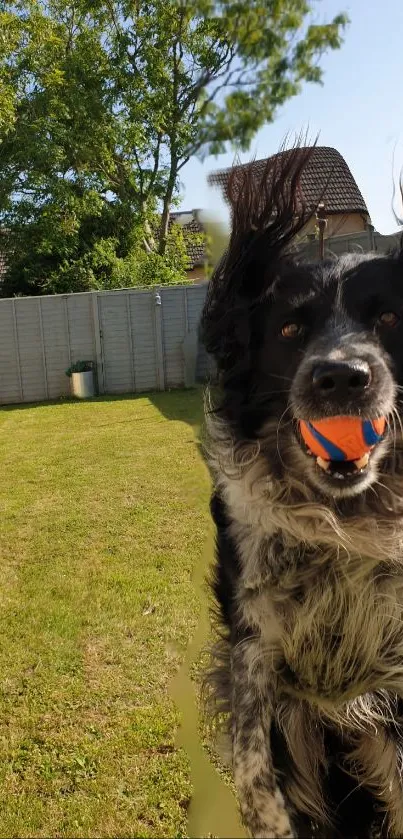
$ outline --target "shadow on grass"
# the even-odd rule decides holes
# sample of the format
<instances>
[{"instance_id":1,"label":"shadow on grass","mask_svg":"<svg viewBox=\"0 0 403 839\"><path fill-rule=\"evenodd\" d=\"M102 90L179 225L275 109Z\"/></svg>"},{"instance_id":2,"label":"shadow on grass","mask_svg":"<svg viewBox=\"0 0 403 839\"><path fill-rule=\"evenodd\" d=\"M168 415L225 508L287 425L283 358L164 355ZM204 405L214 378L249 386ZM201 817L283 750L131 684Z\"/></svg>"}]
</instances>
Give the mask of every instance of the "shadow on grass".
<instances>
[{"instance_id":1,"label":"shadow on grass","mask_svg":"<svg viewBox=\"0 0 403 839\"><path fill-rule=\"evenodd\" d=\"M68 396L36 402L26 402L0 405L1 412L21 411L27 409L41 409L54 407L60 405L65 405L94 404L116 402L125 400L130 401L141 399L149 394L125 393L123 394L105 394L82 400Z\"/></svg>"},{"instance_id":2,"label":"shadow on grass","mask_svg":"<svg viewBox=\"0 0 403 839\"><path fill-rule=\"evenodd\" d=\"M192 389L178 389L166 391L116 394L102 394L83 400L68 396L37 402L22 402L0 405L0 411L9 412L25 410L40 409L62 405L95 404L127 401L132 402L149 399L166 419L186 421L191 425L197 425L201 422L203 410L203 386Z\"/></svg>"},{"instance_id":3,"label":"shadow on grass","mask_svg":"<svg viewBox=\"0 0 403 839\"><path fill-rule=\"evenodd\" d=\"M203 450L201 441L203 422L203 385L190 389L175 389L167 391L136 393L112 394L103 394L83 401L82 405L95 405L103 403L122 402L126 401L132 404L147 399L158 411L162 417L168 420L185 422L193 429L196 439L196 445L203 456ZM78 406L82 401L72 397L62 397L58 399L29 403L17 403L0 406L0 413L49 408L61 405L70 405ZM132 418L128 417L127 422L133 422Z\"/></svg>"},{"instance_id":4,"label":"shadow on grass","mask_svg":"<svg viewBox=\"0 0 403 839\"><path fill-rule=\"evenodd\" d=\"M185 422L194 427L200 426L203 420L203 388L200 387L192 389L178 389L162 392L154 392L146 395L152 403L166 419Z\"/></svg>"},{"instance_id":5,"label":"shadow on grass","mask_svg":"<svg viewBox=\"0 0 403 839\"><path fill-rule=\"evenodd\" d=\"M148 393L148 397L152 403L165 418L169 420L185 422L191 426L195 435L195 444L201 456L204 458L203 439L203 425L204 421L203 402L203 397L204 387L200 386L193 389L181 389L162 392Z\"/></svg>"}]
</instances>

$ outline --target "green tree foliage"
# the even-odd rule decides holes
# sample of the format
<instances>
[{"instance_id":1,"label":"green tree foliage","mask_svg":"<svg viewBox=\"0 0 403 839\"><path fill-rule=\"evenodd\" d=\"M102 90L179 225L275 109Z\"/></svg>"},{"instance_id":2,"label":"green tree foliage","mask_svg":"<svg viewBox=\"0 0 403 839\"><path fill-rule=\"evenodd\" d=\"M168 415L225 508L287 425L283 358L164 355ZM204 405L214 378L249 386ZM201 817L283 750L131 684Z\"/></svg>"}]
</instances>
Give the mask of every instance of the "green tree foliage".
<instances>
[{"instance_id":1,"label":"green tree foliage","mask_svg":"<svg viewBox=\"0 0 403 839\"><path fill-rule=\"evenodd\" d=\"M304 81L321 82L320 58L325 50L339 48L346 17L339 15L329 23L316 22L312 16L313 0L84 0L5 0L0 7L0 225L7 230L10 269L5 293L19 293L113 287L123 282L146 282L154 272L163 281L184 278L183 233L168 233L169 211L178 193L181 169L192 156L222 152L228 143L245 151L257 130L275 117L276 109L299 91ZM162 213L156 226L154 217L157 208Z\"/></svg>"}]
</instances>

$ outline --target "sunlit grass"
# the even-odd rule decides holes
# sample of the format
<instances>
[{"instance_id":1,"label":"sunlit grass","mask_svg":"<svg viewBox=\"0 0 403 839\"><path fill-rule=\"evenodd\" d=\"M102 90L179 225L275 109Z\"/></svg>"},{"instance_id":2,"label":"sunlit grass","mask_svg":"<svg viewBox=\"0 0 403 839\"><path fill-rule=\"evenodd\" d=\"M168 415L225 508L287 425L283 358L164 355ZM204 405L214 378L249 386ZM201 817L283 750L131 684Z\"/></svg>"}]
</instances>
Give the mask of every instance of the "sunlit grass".
<instances>
[{"instance_id":1,"label":"sunlit grass","mask_svg":"<svg viewBox=\"0 0 403 839\"><path fill-rule=\"evenodd\" d=\"M187 756L174 746L178 717L167 689L196 625L200 604L191 576L203 549L208 521L209 478L195 442L201 415L200 391L160 394L152 397L104 399L1 410L0 417L0 514L0 836L186 836L186 810L191 792Z\"/></svg>"}]
</instances>

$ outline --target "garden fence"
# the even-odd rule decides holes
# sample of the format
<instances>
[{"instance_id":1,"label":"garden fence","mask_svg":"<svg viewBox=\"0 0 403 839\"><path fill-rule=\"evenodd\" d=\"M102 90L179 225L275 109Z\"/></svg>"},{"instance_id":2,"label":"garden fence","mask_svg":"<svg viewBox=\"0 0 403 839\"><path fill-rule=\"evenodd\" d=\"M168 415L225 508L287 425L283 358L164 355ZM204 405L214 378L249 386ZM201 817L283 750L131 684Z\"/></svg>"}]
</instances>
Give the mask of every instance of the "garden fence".
<instances>
[{"instance_id":1,"label":"garden fence","mask_svg":"<svg viewBox=\"0 0 403 839\"><path fill-rule=\"evenodd\" d=\"M6 299L0 300L0 403L33 402L56 399L70 394L70 382L64 371L75 361L89 360L95 361L98 393L115 394L176 388L204 380L212 368L211 361L197 339L198 326L207 290L207 282L199 284L146 290L134 289Z\"/></svg>"}]
</instances>

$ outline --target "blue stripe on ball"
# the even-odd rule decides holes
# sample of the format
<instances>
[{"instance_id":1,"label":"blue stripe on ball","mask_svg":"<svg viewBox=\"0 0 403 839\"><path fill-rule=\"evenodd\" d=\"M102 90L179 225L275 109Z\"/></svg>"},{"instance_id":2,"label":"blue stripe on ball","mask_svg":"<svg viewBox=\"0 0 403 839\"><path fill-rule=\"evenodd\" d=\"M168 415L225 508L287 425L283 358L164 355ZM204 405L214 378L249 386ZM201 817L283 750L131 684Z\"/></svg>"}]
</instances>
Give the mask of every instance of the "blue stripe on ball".
<instances>
[{"instance_id":1,"label":"blue stripe on ball","mask_svg":"<svg viewBox=\"0 0 403 839\"><path fill-rule=\"evenodd\" d=\"M362 426L364 440L367 445L370 446L374 445L381 440L383 436L382 434L378 434L374 428L371 420L363 421Z\"/></svg>"},{"instance_id":2,"label":"blue stripe on ball","mask_svg":"<svg viewBox=\"0 0 403 839\"><path fill-rule=\"evenodd\" d=\"M307 424L311 433L321 444L326 451L329 456L331 460L338 461L342 461L347 459L345 453L340 449L333 443L325 437L312 425L308 422Z\"/></svg>"}]
</instances>

